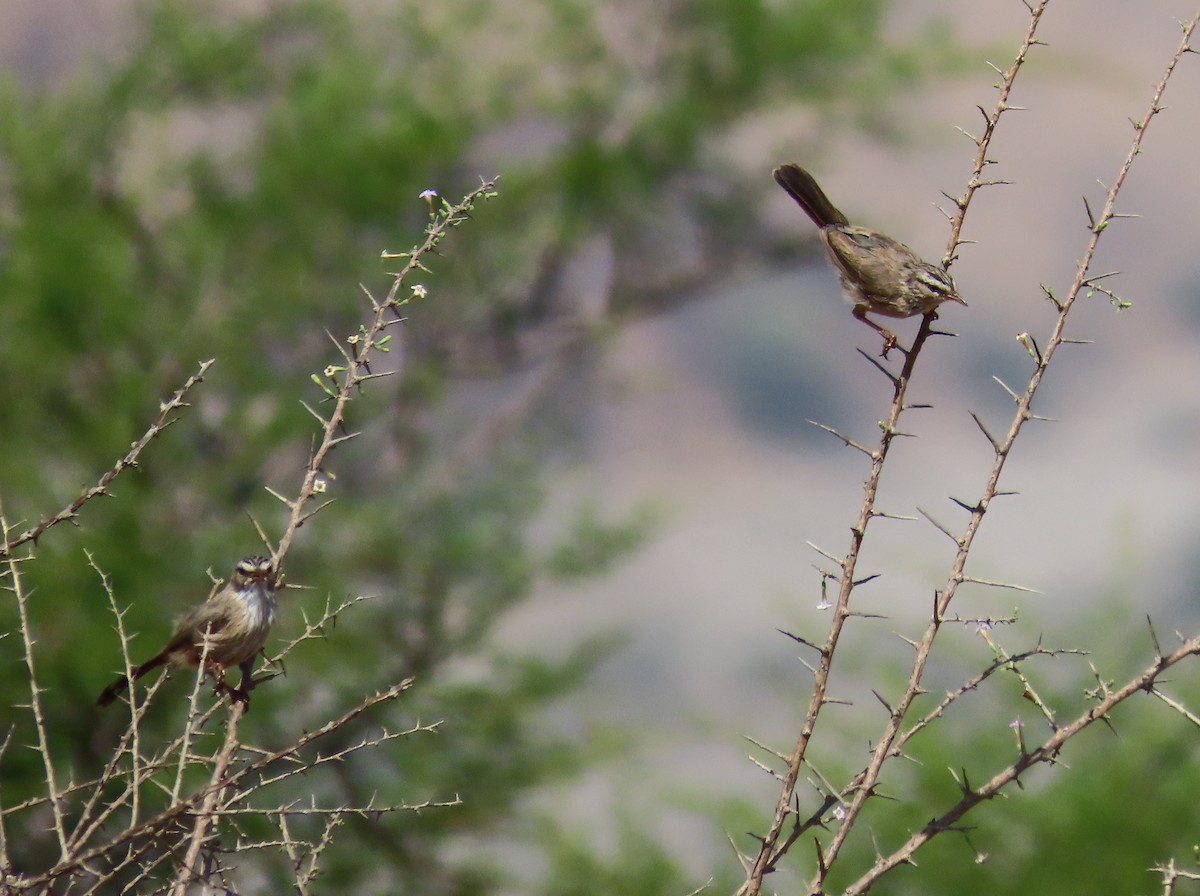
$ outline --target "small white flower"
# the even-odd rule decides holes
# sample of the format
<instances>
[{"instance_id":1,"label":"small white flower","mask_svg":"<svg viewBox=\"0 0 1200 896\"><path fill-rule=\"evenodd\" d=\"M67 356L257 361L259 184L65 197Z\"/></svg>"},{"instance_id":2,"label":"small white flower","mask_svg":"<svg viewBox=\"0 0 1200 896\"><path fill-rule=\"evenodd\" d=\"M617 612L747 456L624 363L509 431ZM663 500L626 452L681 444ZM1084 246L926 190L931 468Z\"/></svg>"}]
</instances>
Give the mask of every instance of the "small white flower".
<instances>
[{"instance_id":1,"label":"small white flower","mask_svg":"<svg viewBox=\"0 0 1200 896\"><path fill-rule=\"evenodd\" d=\"M431 189L426 189L419 194L419 197L429 203L432 203L438 196L437 190Z\"/></svg>"},{"instance_id":2,"label":"small white flower","mask_svg":"<svg viewBox=\"0 0 1200 896\"><path fill-rule=\"evenodd\" d=\"M427 295L427 288L422 284L416 284L412 286L411 294L413 298L425 298Z\"/></svg>"}]
</instances>

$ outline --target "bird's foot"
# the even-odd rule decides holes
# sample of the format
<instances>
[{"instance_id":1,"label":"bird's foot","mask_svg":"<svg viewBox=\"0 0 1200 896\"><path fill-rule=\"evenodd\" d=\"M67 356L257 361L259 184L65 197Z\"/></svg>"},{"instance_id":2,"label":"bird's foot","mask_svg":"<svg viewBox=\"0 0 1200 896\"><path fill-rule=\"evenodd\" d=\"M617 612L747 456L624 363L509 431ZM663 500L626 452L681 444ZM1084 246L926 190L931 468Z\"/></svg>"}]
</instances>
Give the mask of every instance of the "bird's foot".
<instances>
[{"instance_id":1,"label":"bird's foot","mask_svg":"<svg viewBox=\"0 0 1200 896\"><path fill-rule=\"evenodd\" d=\"M880 331L883 337L883 341L881 355L882 358L887 359L890 351L897 346L897 337L889 331L880 329Z\"/></svg>"}]
</instances>

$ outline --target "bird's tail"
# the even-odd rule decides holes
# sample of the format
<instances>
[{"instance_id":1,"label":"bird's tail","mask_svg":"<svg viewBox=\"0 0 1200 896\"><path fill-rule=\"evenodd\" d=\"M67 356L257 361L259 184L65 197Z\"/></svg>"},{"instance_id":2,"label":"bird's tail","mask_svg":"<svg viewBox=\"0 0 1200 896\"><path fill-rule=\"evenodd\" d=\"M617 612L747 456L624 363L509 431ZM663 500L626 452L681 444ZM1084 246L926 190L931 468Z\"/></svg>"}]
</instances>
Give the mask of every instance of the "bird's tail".
<instances>
[{"instance_id":1,"label":"bird's tail","mask_svg":"<svg viewBox=\"0 0 1200 896\"><path fill-rule=\"evenodd\" d=\"M847 226L850 222L831 202L812 176L805 170L794 164L786 164L776 168L773 173L775 180L804 210L818 227Z\"/></svg>"},{"instance_id":2,"label":"bird's tail","mask_svg":"<svg viewBox=\"0 0 1200 896\"><path fill-rule=\"evenodd\" d=\"M166 662L165 652L133 668L130 676L121 675L110 684L97 698L96 705L100 707L105 707L111 704L121 692L127 689L131 681L136 681L144 675Z\"/></svg>"}]
</instances>

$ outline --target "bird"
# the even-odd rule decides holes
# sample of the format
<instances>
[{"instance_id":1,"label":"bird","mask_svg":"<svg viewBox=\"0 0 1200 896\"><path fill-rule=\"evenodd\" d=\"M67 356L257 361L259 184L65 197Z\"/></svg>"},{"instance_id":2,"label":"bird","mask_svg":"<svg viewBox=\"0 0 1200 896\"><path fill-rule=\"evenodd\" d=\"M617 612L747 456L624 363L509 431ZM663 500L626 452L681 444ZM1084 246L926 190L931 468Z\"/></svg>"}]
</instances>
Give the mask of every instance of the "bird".
<instances>
[{"instance_id":1,"label":"bird","mask_svg":"<svg viewBox=\"0 0 1200 896\"><path fill-rule=\"evenodd\" d=\"M276 613L277 604L275 594L277 580L272 560L259 556L248 556L237 563L228 581L222 586L213 590L204 602L194 607L179 619L166 646L150 659L132 668L129 675L121 675L102 691L96 702L99 707L108 706L135 681L158 667L197 667L203 659L206 672L215 678L217 691L228 690L234 698L247 702L254 657L262 650ZM238 665L242 673L240 688L236 690L225 685L225 670Z\"/></svg>"},{"instance_id":2,"label":"bird","mask_svg":"<svg viewBox=\"0 0 1200 896\"><path fill-rule=\"evenodd\" d=\"M906 318L935 311L942 302L951 301L966 305L945 267L924 261L910 248L879 232L851 225L845 215L833 205L811 174L796 164L784 164L774 169L773 178L795 200L818 227L828 257L837 270L845 298L853 305L853 315L883 336L883 358L896 344L896 335L865 316L868 312L894 318Z\"/></svg>"}]
</instances>

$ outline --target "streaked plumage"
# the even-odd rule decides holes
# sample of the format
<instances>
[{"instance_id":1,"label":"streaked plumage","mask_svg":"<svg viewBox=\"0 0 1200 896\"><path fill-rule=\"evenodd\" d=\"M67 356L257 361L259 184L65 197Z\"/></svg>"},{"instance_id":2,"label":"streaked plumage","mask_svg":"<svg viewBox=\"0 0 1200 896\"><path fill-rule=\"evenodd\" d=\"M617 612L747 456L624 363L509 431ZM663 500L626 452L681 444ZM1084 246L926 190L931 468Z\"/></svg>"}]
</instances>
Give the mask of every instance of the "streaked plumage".
<instances>
[{"instance_id":1,"label":"streaked plumage","mask_svg":"<svg viewBox=\"0 0 1200 896\"><path fill-rule=\"evenodd\" d=\"M136 680L159 666L195 667L204 659L207 672L217 680L219 689L223 687L226 668L240 666L242 670L241 694L246 691L253 659L263 648L276 613L275 574L269 558L253 556L239 561L227 583L179 619L166 647L152 658L134 667L129 678L120 676L102 692L96 703L102 707L111 704L120 692L128 689L130 679Z\"/></svg>"},{"instance_id":2,"label":"streaked plumage","mask_svg":"<svg viewBox=\"0 0 1200 896\"><path fill-rule=\"evenodd\" d=\"M896 318L905 318L934 311L943 301L952 301L965 305L949 273L941 266L928 263L906 246L881 233L849 224L848 220L830 201L811 175L799 166L788 164L775 169L774 178L803 209L818 227L829 258L837 269L845 297L853 304L853 315L884 336L884 356L896 341L895 335L864 316L869 312Z\"/></svg>"}]
</instances>

